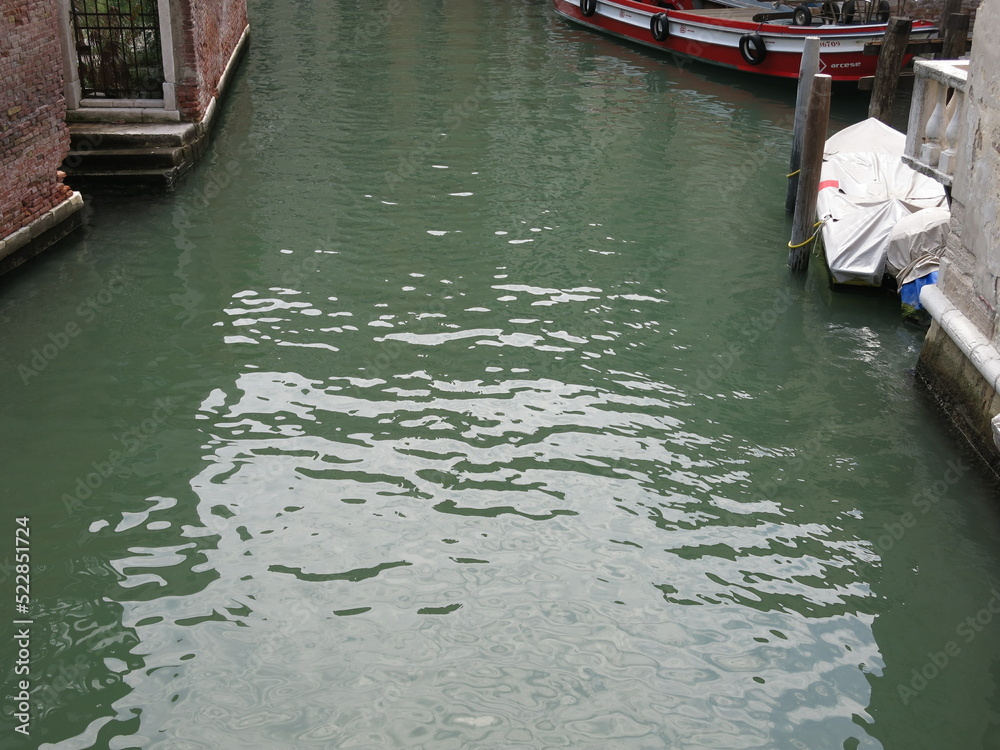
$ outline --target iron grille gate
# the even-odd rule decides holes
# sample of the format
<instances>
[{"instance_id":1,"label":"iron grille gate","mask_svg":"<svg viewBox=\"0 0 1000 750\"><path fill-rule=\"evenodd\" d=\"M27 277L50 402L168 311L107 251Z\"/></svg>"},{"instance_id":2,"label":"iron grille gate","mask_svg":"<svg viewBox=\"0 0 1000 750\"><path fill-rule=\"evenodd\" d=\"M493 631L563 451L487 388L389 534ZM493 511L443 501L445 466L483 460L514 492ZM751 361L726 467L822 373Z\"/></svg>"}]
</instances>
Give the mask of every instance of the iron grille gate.
<instances>
[{"instance_id":1,"label":"iron grille gate","mask_svg":"<svg viewBox=\"0 0 1000 750\"><path fill-rule=\"evenodd\" d=\"M82 97L92 97L122 99L161 99L164 79L158 13L157 0L72 0L71 7L82 93Z\"/></svg>"}]
</instances>

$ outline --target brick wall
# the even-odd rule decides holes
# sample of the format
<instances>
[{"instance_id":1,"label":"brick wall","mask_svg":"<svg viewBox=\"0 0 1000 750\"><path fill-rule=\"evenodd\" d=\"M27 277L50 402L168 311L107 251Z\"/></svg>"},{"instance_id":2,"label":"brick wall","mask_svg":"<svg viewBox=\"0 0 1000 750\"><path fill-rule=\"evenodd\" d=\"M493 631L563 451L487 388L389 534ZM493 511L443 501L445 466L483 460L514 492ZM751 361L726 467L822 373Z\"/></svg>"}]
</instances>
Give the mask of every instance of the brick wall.
<instances>
[{"instance_id":1,"label":"brick wall","mask_svg":"<svg viewBox=\"0 0 1000 750\"><path fill-rule=\"evenodd\" d=\"M50 0L0 0L0 238L4 238L38 218L70 196L71 190L61 183L56 171L69 150L69 136L65 121L65 101L63 97L61 48L55 3Z\"/></svg>"},{"instance_id":2,"label":"brick wall","mask_svg":"<svg viewBox=\"0 0 1000 750\"><path fill-rule=\"evenodd\" d=\"M903 6L903 12L906 16L936 23L940 21L945 5L945 0L906 0ZM963 0L961 12L970 14L974 19L981 0Z\"/></svg>"},{"instance_id":3,"label":"brick wall","mask_svg":"<svg viewBox=\"0 0 1000 750\"><path fill-rule=\"evenodd\" d=\"M183 120L198 121L202 119L212 98L218 94L217 86L233 51L247 24L246 0L176 0L182 28L174 31L174 38L182 37L177 88L177 101Z\"/></svg>"}]
</instances>

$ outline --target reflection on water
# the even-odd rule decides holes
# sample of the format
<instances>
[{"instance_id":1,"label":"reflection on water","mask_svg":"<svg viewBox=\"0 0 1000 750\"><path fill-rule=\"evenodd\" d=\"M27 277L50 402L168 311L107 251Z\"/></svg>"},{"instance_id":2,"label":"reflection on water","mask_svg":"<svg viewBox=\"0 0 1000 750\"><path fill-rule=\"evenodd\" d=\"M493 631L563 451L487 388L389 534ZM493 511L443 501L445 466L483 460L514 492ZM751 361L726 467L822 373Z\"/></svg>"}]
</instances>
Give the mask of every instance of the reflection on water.
<instances>
[{"instance_id":1,"label":"reflection on water","mask_svg":"<svg viewBox=\"0 0 1000 750\"><path fill-rule=\"evenodd\" d=\"M920 342L885 299L831 295L819 267L804 281L785 273L784 182L791 88L660 59L562 24L544 3L420 3L402 16L339 2L325 8L253 3L254 40L208 158L176 194L120 203L104 198L88 232L14 280L5 310L7 380L12 503L30 498L37 538L34 661L38 708L32 740L47 748L795 748L996 747L995 623L967 641L955 630L989 603L999 563L991 488L941 431L908 374ZM26 386L16 365L116 273L129 291L84 326L80 338ZM954 638L961 653L913 695L898 689ZM859 103L848 97L834 113L838 125L854 119Z\"/></svg>"},{"instance_id":2,"label":"reflection on water","mask_svg":"<svg viewBox=\"0 0 1000 750\"><path fill-rule=\"evenodd\" d=\"M673 388L630 378L628 394L543 380L435 381L423 371L396 375L394 383L337 377L319 383L291 373L253 372L239 376L229 394L218 388L202 404L208 464L190 483L199 513L198 524L173 529L174 498L150 498L149 506L95 532L112 536L144 527L143 544L115 562L133 666L119 665L130 691L114 704L118 717L143 716L129 743L158 744L143 722L192 747L251 746L262 741L336 747L606 746L608 742L753 747L795 734L796 710L805 711L823 737L854 733L843 717L865 714L868 691L864 673L881 665L864 609L869 587L851 571L870 549L825 524L800 522L773 500L740 498L749 486L748 455L778 459L790 449L767 450L728 436L693 433L675 412L691 408Z\"/></svg>"}]
</instances>

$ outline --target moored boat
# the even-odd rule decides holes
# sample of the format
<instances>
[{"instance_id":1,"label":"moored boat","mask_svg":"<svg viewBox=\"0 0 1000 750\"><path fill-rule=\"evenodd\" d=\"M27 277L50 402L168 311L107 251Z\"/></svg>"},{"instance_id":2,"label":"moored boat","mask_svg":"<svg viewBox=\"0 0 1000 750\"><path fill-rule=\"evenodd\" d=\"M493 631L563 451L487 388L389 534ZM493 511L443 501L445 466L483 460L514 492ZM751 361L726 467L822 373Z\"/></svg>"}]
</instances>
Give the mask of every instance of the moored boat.
<instances>
[{"instance_id":1,"label":"moored boat","mask_svg":"<svg viewBox=\"0 0 1000 750\"><path fill-rule=\"evenodd\" d=\"M686 9L680 6L691 0L658 4L633 0L553 0L557 14L580 25L672 54L749 72L785 78L798 78L805 37L820 36L820 72L830 74L834 81L855 81L875 74L878 56L864 54L864 44L882 39L886 29L887 11L865 14L854 11L856 0L847 0L843 4L826 3L818 16L806 4L782 10L763 6ZM928 39L938 31L932 23L914 20L911 39Z\"/></svg>"},{"instance_id":2,"label":"moored boat","mask_svg":"<svg viewBox=\"0 0 1000 750\"><path fill-rule=\"evenodd\" d=\"M878 287L888 282L899 290L906 311L911 312L919 308L919 288L935 281L949 228L950 214L945 188L938 181L915 170L902 161L906 136L871 117L840 131L826 141L816 209L825 260L834 284Z\"/></svg>"}]
</instances>

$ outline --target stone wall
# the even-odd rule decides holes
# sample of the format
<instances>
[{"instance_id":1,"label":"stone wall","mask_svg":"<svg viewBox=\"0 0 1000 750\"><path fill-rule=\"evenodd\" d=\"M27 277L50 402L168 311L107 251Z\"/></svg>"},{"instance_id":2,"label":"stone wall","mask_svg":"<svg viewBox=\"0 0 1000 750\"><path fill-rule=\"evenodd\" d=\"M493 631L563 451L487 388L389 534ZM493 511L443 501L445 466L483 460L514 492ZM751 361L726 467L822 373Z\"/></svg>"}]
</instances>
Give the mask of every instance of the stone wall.
<instances>
[{"instance_id":1,"label":"stone wall","mask_svg":"<svg viewBox=\"0 0 1000 750\"><path fill-rule=\"evenodd\" d=\"M65 102L63 96L61 46L55 4L49 0L0 0L0 152L0 240L38 219L71 196L72 191L62 183L56 171L69 149L69 134L65 122Z\"/></svg>"},{"instance_id":2,"label":"stone wall","mask_svg":"<svg viewBox=\"0 0 1000 750\"><path fill-rule=\"evenodd\" d=\"M997 212L1000 207L1000 80L1000 49L996 42L1000 35L1000 0L987 0L982 8L970 59L966 117L962 129L964 137L958 152L952 193L953 205L953 221L942 288L948 297L994 346L1000 346L1000 334L996 324L1000 275L1000 226L997 222Z\"/></svg>"},{"instance_id":3,"label":"stone wall","mask_svg":"<svg viewBox=\"0 0 1000 750\"><path fill-rule=\"evenodd\" d=\"M952 194L952 223L938 286L966 323L985 340L975 353L979 360L996 355L1000 342L997 310L1000 305L1000 225L997 220L1000 207L1000 78L996 75L1000 68L1000 0L984 0L979 10L970 61L966 97L966 114L960 130ZM949 337L945 329L954 324L954 317L933 324L921 350L918 372L947 409L952 420L1000 474L1000 457L990 420L1000 412L999 384L983 377Z\"/></svg>"},{"instance_id":4,"label":"stone wall","mask_svg":"<svg viewBox=\"0 0 1000 750\"><path fill-rule=\"evenodd\" d=\"M246 0L174 0L173 7L174 36L177 46L177 101L182 120L195 123L203 118L212 99L217 96L220 79L247 25Z\"/></svg>"}]
</instances>

